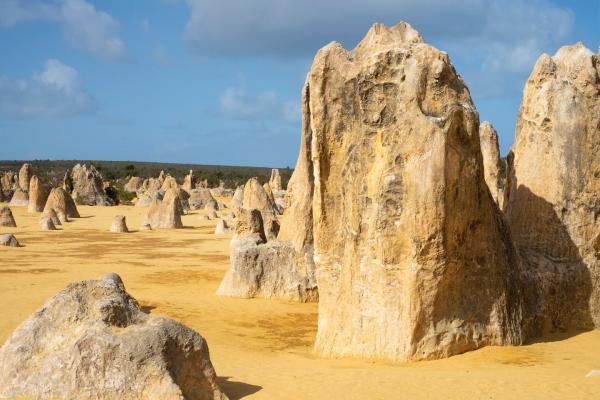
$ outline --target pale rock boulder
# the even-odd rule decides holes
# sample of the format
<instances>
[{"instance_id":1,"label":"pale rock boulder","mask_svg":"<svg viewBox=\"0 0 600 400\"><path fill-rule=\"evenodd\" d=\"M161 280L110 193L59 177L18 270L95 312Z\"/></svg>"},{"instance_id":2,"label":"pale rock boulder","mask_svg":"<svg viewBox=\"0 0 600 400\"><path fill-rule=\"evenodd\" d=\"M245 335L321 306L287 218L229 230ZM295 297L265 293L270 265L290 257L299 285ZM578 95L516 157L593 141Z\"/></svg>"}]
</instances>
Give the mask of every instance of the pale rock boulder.
<instances>
[{"instance_id":1,"label":"pale rock boulder","mask_svg":"<svg viewBox=\"0 0 600 400\"><path fill-rule=\"evenodd\" d=\"M489 121L484 121L479 128L479 136L483 160L485 181L494 199L502 209L503 193L501 189L500 164L501 163L497 132L493 126Z\"/></svg>"},{"instance_id":2,"label":"pale rock boulder","mask_svg":"<svg viewBox=\"0 0 600 400\"><path fill-rule=\"evenodd\" d=\"M17 188L12 195L11 199L9 204L12 206L20 206L27 207L29 202L28 193L21 189L22 188Z\"/></svg>"},{"instance_id":3,"label":"pale rock boulder","mask_svg":"<svg viewBox=\"0 0 600 400\"><path fill-rule=\"evenodd\" d=\"M40 226L41 226L42 230L55 230L57 229L56 226L51 218L44 216L43 215L39 222Z\"/></svg>"},{"instance_id":4,"label":"pale rock boulder","mask_svg":"<svg viewBox=\"0 0 600 400\"><path fill-rule=\"evenodd\" d=\"M107 195L104 189L103 179L102 176L93 165L88 166L85 164L76 164L70 174L72 180L73 186L71 193L73 199L77 204L88 205L92 205L110 206L114 205L114 201Z\"/></svg>"},{"instance_id":5,"label":"pale rock boulder","mask_svg":"<svg viewBox=\"0 0 600 400\"><path fill-rule=\"evenodd\" d=\"M23 164L19 172L18 177L18 182L19 186L24 192L28 192L29 190L29 185L31 177L33 174L33 168L30 163L27 163Z\"/></svg>"},{"instance_id":6,"label":"pale rock boulder","mask_svg":"<svg viewBox=\"0 0 600 400\"><path fill-rule=\"evenodd\" d=\"M17 227L14 217L11 210L8 206L3 206L0 210L0 227Z\"/></svg>"},{"instance_id":7,"label":"pale rock boulder","mask_svg":"<svg viewBox=\"0 0 600 400\"><path fill-rule=\"evenodd\" d=\"M190 210L196 210L205 208L206 204L210 202L216 201L212 195L209 189L199 188L198 189L194 189L189 192L189 197L188 202Z\"/></svg>"},{"instance_id":8,"label":"pale rock boulder","mask_svg":"<svg viewBox=\"0 0 600 400\"><path fill-rule=\"evenodd\" d=\"M160 189L162 191L166 191L170 189L176 189L180 188L175 178L169 175L167 175L164 179Z\"/></svg>"},{"instance_id":9,"label":"pale rock boulder","mask_svg":"<svg viewBox=\"0 0 600 400\"><path fill-rule=\"evenodd\" d=\"M580 43L563 47L552 57L546 54L539 57L525 86L515 133L515 142L508 158L508 166L505 210L513 238L519 249L525 263L524 284L526 291L525 327L529 336L537 336L547 332L600 327L600 197L600 152L600 55L594 54Z\"/></svg>"},{"instance_id":10,"label":"pale rock boulder","mask_svg":"<svg viewBox=\"0 0 600 400\"><path fill-rule=\"evenodd\" d=\"M142 187L143 182L142 178L136 176L132 176L127 182L124 186L124 191L128 192L129 193L137 193Z\"/></svg>"},{"instance_id":11,"label":"pale rock boulder","mask_svg":"<svg viewBox=\"0 0 600 400\"><path fill-rule=\"evenodd\" d=\"M188 201L189 197L188 193L178 187L176 188L171 188L167 189L163 197L163 202L168 203L174 198L177 198L179 202L179 206L176 210L182 215L190 211L190 209Z\"/></svg>"},{"instance_id":12,"label":"pale rock boulder","mask_svg":"<svg viewBox=\"0 0 600 400\"><path fill-rule=\"evenodd\" d=\"M279 191L283 190L282 183L282 181L280 173L278 169L272 169L270 178L269 182L268 182L273 191Z\"/></svg>"},{"instance_id":13,"label":"pale rock boulder","mask_svg":"<svg viewBox=\"0 0 600 400\"><path fill-rule=\"evenodd\" d=\"M12 171L8 171L4 173L0 179L0 187L3 191L14 190L18 187L18 175L16 179L15 180L15 175Z\"/></svg>"},{"instance_id":14,"label":"pale rock boulder","mask_svg":"<svg viewBox=\"0 0 600 400\"><path fill-rule=\"evenodd\" d=\"M113 273L100 278L71 284L51 298L15 330L0 349L0 398L31 398L42 399L65 398L124 399L154 399L227 400L226 396L219 388L215 371L210 360L208 346L204 338L191 329L173 320L143 313L137 301L127 293L120 277Z\"/></svg>"},{"instance_id":15,"label":"pale rock boulder","mask_svg":"<svg viewBox=\"0 0 600 400\"><path fill-rule=\"evenodd\" d=\"M143 221L143 225L148 224L153 229L161 228L162 229L177 229L184 228L181 219L182 212L179 197L176 195L164 201L156 199L152 202Z\"/></svg>"},{"instance_id":16,"label":"pale rock boulder","mask_svg":"<svg viewBox=\"0 0 600 400\"><path fill-rule=\"evenodd\" d=\"M12 234L0 234L0 244L1 246L14 247L20 247L20 245L18 241L14 235ZM0 391L0 395L1 397L1 393ZM2 368L1 365L0 368Z\"/></svg>"},{"instance_id":17,"label":"pale rock boulder","mask_svg":"<svg viewBox=\"0 0 600 400\"><path fill-rule=\"evenodd\" d=\"M243 189L243 195L242 208L247 210L258 209L261 213L267 239L268 240L272 240L276 238L279 231L278 210L274 202L262 185L261 185L256 177L253 177L248 180Z\"/></svg>"},{"instance_id":18,"label":"pale rock boulder","mask_svg":"<svg viewBox=\"0 0 600 400\"><path fill-rule=\"evenodd\" d=\"M231 233L231 230L227 223L224 219L220 219L217 223L214 234L217 235L222 235Z\"/></svg>"},{"instance_id":19,"label":"pale rock boulder","mask_svg":"<svg viewBox=\"0 0 600 400\"><path fill-rule=\"evenodd\" d=\"M129 231L126 222L126 217L122 215L116 215L113 219L110 229L111 232L120 233L128 233Z\"/></svg>"},{"instance_id":20,"label":"pale rock boulder","mask_svg":"<svg viewBox=\"0 0 600 400\"><path fill-rule=\"evenodd\" d=\"M45 211L42 215L43 218L47 218L51 219L55 226L62 225L61 219L59 217L54 208L50 208L49 210Z\"/></svg>"},{"instance_id":21,"label":"pale rock boulder","mask_svg":"<svg viewBox=\"0 0 600 400\"><path fill-rule=\"evenodd\" d=\"M155 199L158 200L162 200L163 198L163 193L157 190L148 190L139 195L135 203L134 203L136 207L148 207Z\"/></svg>"},{"instance_id":22,"label":"pale rock boulder","mask_svg":"<svg viewBox=\"0 0 600 400\"><path fill-rule=\"evenodd\" d=\"M231 203L231 207L235 209L237 208L241 208L243 206L244 194L244 185L239 185L241 186L237 186L233 195Z\"/></svg>"},{"instance_id":23,"label":"pale rock boulder","mask_svg":"<svg viewBox=\"0 0 600 400\"><path fill-rule=\"evenodd\" d=\"M215 211L219 210L219 206L217 201L213 199L214 200L208 200L205 205L204 208L205 210L210 211Z\"/></svg>"},{"instance_id":24,"label":"pale rock boulder","mask_svg":"<svg viewBox=\"0 0 600 400\"><path fill-rule=\"evenodd\" d=\"M53 188L50 192L43 211L46 214L50 209L54 209L58 216L62 222L68 222L68 218L79 218L80 216L74 201L68 192L62 188Z\"/></svg>"},{"instance_id":25,"label":"pale rock boulder","mask_svg":"<svg viewBox=\"0 0 600 400\"><path fill-rule=\"evenodd\" d=\"M36 175L33 175L30 180L29 187L29 191L28 212L39 212L43 211L47 199L48 193L47 188Z\"/></svg>"},{"instance_id":26,"label":"pale rock boulder","mask_svg":"<svg viewBox=\"0 0 600 400\"><path fill-rule=\"evenodd\" d=\"M315 349L322 356L356 356L403 360L442 358L488 345L517 345L523 342L521 327L522 304L516 255L506 226L486 187L479 138L478 115L467 88L446 54L425 43L419 34L405 22L392 27L375 24L354 50L348 51L334 41L317 52L308 75L304 90L303 118L310 141L314 185L312 206L315 268L319 294L319 318Z\"/></svg>"},{"instance_id":27,"label":"pale rock boulder","mask_svg":"<svg viewBox=\"0 0 600 400\"><path fill-rule=\"evenodd\" d=\"M191 192L191 190L195 189L196 181L192 170L190 170L188 176L187 174L184 178L183 183L181 188L185 191L189 193Z\"/></svg>"}]
</instances>

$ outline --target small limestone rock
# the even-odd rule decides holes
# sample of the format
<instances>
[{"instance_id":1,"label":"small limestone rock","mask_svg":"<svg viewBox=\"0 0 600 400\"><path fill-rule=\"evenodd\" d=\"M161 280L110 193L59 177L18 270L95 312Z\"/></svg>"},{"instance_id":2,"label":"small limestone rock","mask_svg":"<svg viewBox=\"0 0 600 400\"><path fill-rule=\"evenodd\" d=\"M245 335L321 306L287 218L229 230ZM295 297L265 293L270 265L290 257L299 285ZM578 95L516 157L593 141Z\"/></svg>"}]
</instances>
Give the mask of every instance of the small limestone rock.
<instances>
[{"instance_id":1,"label":"small limestone rock","mask_svg":"<svg viewBox=\"0 0 600 400\"><path fill-rule=\"evenodd\" d=\"M0 226L3 227L15 227L17 226L11 210L8 206L3 206L0 210Z\"/></svg>"},{"instance_id":2,"label":"small limestone rock","mask_svg":"<svg viewBox=\"0 0 600 400\"><path fill-rule=\"evenodd\" d=\"M0 245L11 247L20 247L20 245L14 235L10 234L0 234Z\"/></svg>"},{"instance_id":3,"label":"small limestone rock","mask_svg":"<svg viewBox=\"0 0 600 400\"><path fill-rule=\"evenodd\" d=\"M53 208L50 208L50 209L42 214L42 218L43 217L51 219L55 226L62 225L62 223L56 212Z\"/></svg>"},{"instance_id":4,"label":"small limestone rock","mask_svg":"<svg viewBox=\"0 0 600 400\"><path fill-rule=\"evenodd\" d=\"M48 217L42 217L39 223L43 231L44 230L55 230L57 229L52 219Z\"/></svg>"},{"instance_id":5,"label":"small limestone rock","mask_svg":"<svg viewBox=\"0 0 600 400\"><path fill-rule=\"evenodd\" d=\"M217 235L221 235L230 233L231 231L225 220L221 219L217 222L217 223L214 234Z\"/></svg>"},{"instance_id":6,"label":"small limestone rock","mask_svg":"<svg viewBox=\"0 0 600 400\"><path fill-rule=\"evenodd\" d=\"M11 199L9 204L12 206L22 206L27 207L29 202L28 197L28 193L21 189L22 188L17 188L14 192Z\"/></svg>"},{"instance_id":7,"label":"small limestone rock","mask_svg":"<svg viewBox=\"0 0 600 400\"><path fill-rule=\"evenodd\" d=\"M116 215L113 219L110 229L111 232L124 233L125 233L129 232L128 228L126 224L126 220L125 216L121 215Z\"/></svg>"},{"instance_id":8,"label":"small limestone rock","mask_svg":"<svg viewBox=\"0 0 600 400\"><path fill-rule=\"evenodd\" d=\"M272 169L271 176L269 181L269 185L273 191L280 191L283 189L282 186L282 182L279 170L277 169Z\"/></svg>"}]
</instances>

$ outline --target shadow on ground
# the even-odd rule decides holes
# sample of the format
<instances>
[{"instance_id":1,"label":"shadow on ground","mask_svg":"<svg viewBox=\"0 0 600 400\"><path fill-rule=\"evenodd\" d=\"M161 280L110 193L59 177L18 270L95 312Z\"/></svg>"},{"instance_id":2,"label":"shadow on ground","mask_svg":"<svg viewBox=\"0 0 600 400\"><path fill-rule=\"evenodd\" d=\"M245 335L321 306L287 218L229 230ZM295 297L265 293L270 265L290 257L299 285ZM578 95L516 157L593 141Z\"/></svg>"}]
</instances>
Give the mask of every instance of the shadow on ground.
<instances>
[{"instance_id":1,"label":"shadow on ground","mask_svg":"<svg viewBox=\"0 0 600 400\"><path fill-rule=\"evenodd\" d=\"M261 386L249 384L241 382L230 380L230 377L218 377L217 380L219 385L223 391L229 398L231 400L238 400L262 390Z\"/></svg>"}]
</instances>

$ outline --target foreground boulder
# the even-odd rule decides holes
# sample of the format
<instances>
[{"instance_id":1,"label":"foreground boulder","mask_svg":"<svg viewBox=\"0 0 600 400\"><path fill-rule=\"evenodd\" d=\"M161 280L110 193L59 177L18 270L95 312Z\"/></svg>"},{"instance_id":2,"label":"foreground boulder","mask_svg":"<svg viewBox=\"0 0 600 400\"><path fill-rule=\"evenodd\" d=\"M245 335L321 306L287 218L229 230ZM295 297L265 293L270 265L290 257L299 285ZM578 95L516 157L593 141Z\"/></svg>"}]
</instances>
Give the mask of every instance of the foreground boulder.
<instances>
[{"instance_id":1,"label":"foreground boulder","mask_svg":"<svg viewBox=\"0 0 600 400\"><path fill-rule=\"evenodd\" d=\"M13 193L9 204L12 206L20 206L27 207L29 202L28 195L29 194L20 188L17 188Z\"/></svg>"},{"instance_id":2,"label":"foreground boulder","mask_svg":"<svg viewBox=\"0 0 600 400\"><path fill-rule=\"evenodd\" d=\"M36 175L31 177L29 185L29 191L28 212L32 213L35 212L39 212L43 211L48 195L48 191L46 187Z\"/></svg>"},{"instance_id":3,"label":"foreground boulder","mask_svg":"<svg viewBox=\"0 0 600 400\"><path fill-rule=\"evenodd\" d=\"M303 115L305 135L311 137L314 189L313 205L314 253L319 294L319 320L315 348L320 355L378 357L397 360L442 358L488 345L514 345L522 343L521 321L522 305L516 254L498 208L486 187L479 138L478 115L467 88L456 72L447 54L425 43L419 34L405 22L390 28L376 23L354 50L348 51L335 41L318 51L308 75L305 87Z\"/></svg>"},{"instance_id":4,"label":"foreground boulder","mask_svg":"<svg viewBox=\"0 0 600 400\"><path fill-rule=\"evenodd\" d=\"M218 386L214 369L211 363L207 344L203 337L189 328L168 318L151 316L142 312L137 301L128 294L119 275L109 274L99 279L71 284L57 294L16 329L0 349L0 397L8 398L22 397L44 399L59 398L130 399L136 398L157 399L208 399L223 400L227 398Z\"/></svg>"},{"instance_id":5,"label":"foreground boulder","mask_svg":"<svg viewBox=\"0 0 600 400\"><path fill-rule=\"evenodd\" d=\"M495 201L502 207L503 199L503 193L500 188L501 183L500 178L500 156L497 132L490 122L484 121L480 126L479 131L479 135L484 168L484 173L485 181Z\"/></svg>"},{"instance_id":6,"label":"foreground boulder","mask_svg":"<svg viewBox=\"0 0 600 400\"><path fill-rule=\"evenodd\" d=\"M17 226L11 210L8 206L3 206L0 210L0 227L15 227Z\"/></svg>"},{"instance_id":7,"label":"foreground boulder","mask_svg":"<svg viewBox=\"0 0 600 400\"><path fill-rule=\"evenodd\" d=\"M11 234L0 234L0 245L10 247L20 247L20 245L15 236ZM0 384L1 386L1 381L2 379L0 377ZM0 365L0 372L2 367ZM2 393L0 388L0 395Z\"/></svg>"},{"instance_id":8,"label":"foreground boulder","mask_svg":"<svg viewBox=\"0 0 600 400\"><path fill-rule=\"evenodd\" d=\"M509 157L507 191L505 208L513 238L525 262L524 277L526 292L525 327L529 336L536 336L551 331L600 327L600 200L600 156L600 57L580 44L562 47L553 57L545 54L539 58L526 84L516 127L512 153Z\"/></svg>"},{"instance_id":9,"label":"foreground boulder","mask_svg":"<svg viewBox=\"0 0 600 400\"><path fill-rule=\"evenodd\" d=\"M113 218L113 220L110 229L111 232L124 233L125 233L129 232L128 228L126 224L126 217L122 215L118 215Z\"/></svg>"},{"instance_id":10,"label":"foreground boulder","mask_svg":"<svg viewBox=\"0 0 600 400\"><path fill-rule=\"evenodd\" d=\"M43 212L46 213L53 208L62 222L67 222L67 218L79 218L80 216L74 201L68 192L62 188L53 188L50 193L46 202Z\"/></svg>"},{"instance_id":11,"label":"foreground boulder","mask_svg":"<svg viewBox=\"0 0 600 400\"><path fill-rule=\"evenodd\" d=\"M77 204L88 205L92 205L110 206L114 205L114 201L107 195L104 189L103 179L101 175L92 164L88 167L86 164L76 164L71 172L71 177L73 188L71 194L74 200Z\"/></svg>"}]
</instances>

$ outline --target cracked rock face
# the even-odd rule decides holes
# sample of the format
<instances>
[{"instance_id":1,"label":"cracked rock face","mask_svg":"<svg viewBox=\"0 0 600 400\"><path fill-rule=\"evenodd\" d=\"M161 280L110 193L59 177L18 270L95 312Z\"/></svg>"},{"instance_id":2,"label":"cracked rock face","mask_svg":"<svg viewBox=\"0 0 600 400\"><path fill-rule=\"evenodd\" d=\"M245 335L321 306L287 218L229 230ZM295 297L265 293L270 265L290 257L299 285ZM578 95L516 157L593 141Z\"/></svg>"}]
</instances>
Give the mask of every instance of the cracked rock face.
<instances>
[{"instance_id":1,"label":"cracked rock face","mask_svg":"<svg viewBox=\"0 0 600 400\"><path fill-rule=\"evenodd\" d=\"M530 335L539 335L547 331L600 327L600 197L600 160L598 156L600 144L600 57L579 43L563 47L552 57L546 54L539 58L525 86L515 133L515 142L509 158L505 209L513 237L525 262L524 281L527 289L526 328Z\"/></svg>"},{"instance_id":2,"label":"cracked rock face","mask_svg":"<svg viewBox=\"0 0 600 400\"><path fill-rule=\"evenodd\" d=\"M315 57L306 82L303 118L309 131L314 187L312 207L314 250L319 296L319 322L315 350L325 356L351 355L399 360L440 358L489 345L518 344L522 342L521 325L522 305L516 256L508 231L485 183L479 136L479 119L468 90L451 63L448 55L423 42L421 36L405 22L390 28L376 23L354 50L348 51L335 41L321 49Z\"/></svg>"},{"instance_id":3,"label":"cracked rock face","mask_svg":"<svg viewBox=\"0 0 600 400\"><path fill-rule=\"evenodd\" d=\"M99 279L71 284L57 294L18 327L0 349L0 397L7 398L22 397L44 399L58 398L131 399L205 399L226 400L216 381L216 375L210 360L207 344L203 337L189 328L168 318L149 316L142 312L136 300L127 293L119 275L109 274Z\"/></svg>"}]
</instances>

